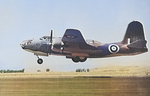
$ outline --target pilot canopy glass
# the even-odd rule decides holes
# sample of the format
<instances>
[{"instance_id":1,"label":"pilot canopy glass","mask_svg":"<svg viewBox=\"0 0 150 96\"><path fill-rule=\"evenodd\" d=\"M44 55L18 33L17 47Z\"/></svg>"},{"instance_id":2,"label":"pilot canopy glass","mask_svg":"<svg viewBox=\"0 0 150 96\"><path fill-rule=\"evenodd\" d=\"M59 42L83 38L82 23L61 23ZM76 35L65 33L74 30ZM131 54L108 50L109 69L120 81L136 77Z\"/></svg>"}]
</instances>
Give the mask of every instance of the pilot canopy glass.
<instances>
[{"instance_id":1,"label":"pilot canopy glass","mask_svg":"<svg viewBox=\"0 0 150 96\"><path fill-rule=\"evenodd\" d=\"M39 39L41 40L49 40L50 38L50 36L44 36Z\"/></svg>"},{"instance_id":2,"label":"pilot canopy glass","mask_svg":"<svg viewBox=\"0 0 150 96\"><path fill-rule=\"evenodd\" d=\"M86 43L92 46L98 47L96 46L104 45L100 42L95 40L86 40Z\"/></svg>"}]
</instances>

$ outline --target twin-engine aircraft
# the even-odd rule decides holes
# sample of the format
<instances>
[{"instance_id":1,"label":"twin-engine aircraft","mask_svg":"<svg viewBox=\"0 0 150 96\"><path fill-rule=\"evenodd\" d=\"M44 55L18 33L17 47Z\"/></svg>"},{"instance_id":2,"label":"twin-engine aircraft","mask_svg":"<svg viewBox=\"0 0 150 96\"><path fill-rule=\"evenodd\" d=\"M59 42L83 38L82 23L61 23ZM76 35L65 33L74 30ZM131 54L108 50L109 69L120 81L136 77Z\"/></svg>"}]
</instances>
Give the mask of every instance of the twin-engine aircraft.
<instances>
[{"instance_id":1,"label":"twin-engine aircraft","mask_svg":"<svg viewBox=\"0 0 150 96\"><path fill-rule=\"evenodd\" d=\"M132 21L134 22L129 23L124 37L122 41L121 42L109 43L102 43L95 40L85 40L82 35L80 31L76 29L67 29L63 37L54 37L52 36L53 32L51 30L51 35L49 36L44 36L38 39L33 39L24 41L20 44L22 48L23 49L30 52L34 53L38 58L37 63L42 65L43 61L39 56L59 55L66 56L66 58L69 58L73 60L71 61L78 62L84 62L88 59L86 58L94 58L111 57L116 56L135 55L140 54L148 51L147 47L146 46L147 41L145 40L143 27L141 23L137 21Z\"/></svg>"}]
</instances>

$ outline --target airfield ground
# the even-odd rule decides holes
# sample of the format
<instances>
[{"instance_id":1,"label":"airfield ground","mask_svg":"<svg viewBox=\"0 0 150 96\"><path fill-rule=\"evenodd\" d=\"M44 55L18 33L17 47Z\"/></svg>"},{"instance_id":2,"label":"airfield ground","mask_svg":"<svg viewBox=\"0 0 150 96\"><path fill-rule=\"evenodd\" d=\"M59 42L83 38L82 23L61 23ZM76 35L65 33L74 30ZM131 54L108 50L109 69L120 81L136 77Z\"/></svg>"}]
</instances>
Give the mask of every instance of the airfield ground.
<instances>
[{"instance_id":1,"label":"airfield ground","mask_svg":"<svg viewBox=\"0 0 150 96\"><path fill-rule=\"evenodd\" d=\"M149 73L150 71L148 67L145 68L136 66L125 66L127 67L121 66L113 66L113 68L107 67L91 69L91 71L89 72L78 72L80 73L74 72L58 72L38 73L31 74L29 73L1 73L0 76L0 96L150 96L150 78Z\"/></svg>"}]
</instances>

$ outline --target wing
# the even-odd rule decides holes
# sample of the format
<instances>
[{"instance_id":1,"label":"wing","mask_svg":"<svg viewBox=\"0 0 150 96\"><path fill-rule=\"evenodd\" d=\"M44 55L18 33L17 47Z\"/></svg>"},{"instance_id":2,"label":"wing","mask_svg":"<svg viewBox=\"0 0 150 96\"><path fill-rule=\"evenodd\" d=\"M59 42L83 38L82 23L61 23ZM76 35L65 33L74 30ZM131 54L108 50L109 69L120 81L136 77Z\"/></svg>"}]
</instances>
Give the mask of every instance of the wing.
<instances>
[{"instance_id":1,"label":"wing","mask_svg":"<svg viewBox=\"0 0 150 96\"><path fill-rule=\"evenodd\" d=\"M64 49L63 51L71 54L72 57L80 56L87 57L89 56L89 52L88 54L89 50L97 49L96 48L91 46L87 44L80 31L75 29L67 29L62 39L62 41L64 44Z\"/></svg>"},{"instance_id":2,"label":"wing","mask_svg":"<svg viewBox=\"0 0 150 96\"><path fill-rule=\"evenodd\" d=\"M87 45L80 31L75 29L67 29L62 39L62 41L64 44L64 50L63 51L72 54L70 55L74 57L77 56L87 56L89 55L84 53L82 48L80 47L85 46Z\"/></svg>"},{"instance_id":3,"label":"wing","mask_svg":"<svg viewBox=\"0 0 150 96\"><path fill-rule=\"evenodd\" d=\"M86 43L80 31L75 29L67 29L62 39L63 42L72 43Z\"/></svg>"}]
</instances>

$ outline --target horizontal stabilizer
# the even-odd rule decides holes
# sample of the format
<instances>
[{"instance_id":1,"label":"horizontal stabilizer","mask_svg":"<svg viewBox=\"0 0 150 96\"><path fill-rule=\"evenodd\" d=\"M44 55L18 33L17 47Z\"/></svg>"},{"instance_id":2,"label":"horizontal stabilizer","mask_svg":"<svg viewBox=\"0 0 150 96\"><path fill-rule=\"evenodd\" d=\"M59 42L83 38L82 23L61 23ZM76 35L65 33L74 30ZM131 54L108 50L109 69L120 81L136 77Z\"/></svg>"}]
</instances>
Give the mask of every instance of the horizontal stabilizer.
<instances>
[{"instance_id":1,"label":"horizontal stabilizer","mask_svg":"<svg viewBox=\"0 0 150 96\"><path fill-rule=\"evenodd\" d=\"M142 39L135 41L128 45L129 48L146 48L146 45L147 41Z\"/></svg>"}]
</instances>

